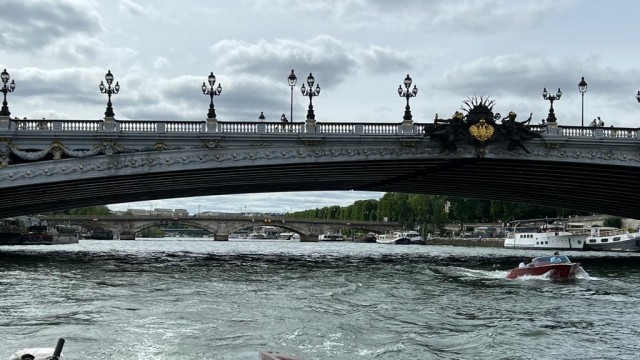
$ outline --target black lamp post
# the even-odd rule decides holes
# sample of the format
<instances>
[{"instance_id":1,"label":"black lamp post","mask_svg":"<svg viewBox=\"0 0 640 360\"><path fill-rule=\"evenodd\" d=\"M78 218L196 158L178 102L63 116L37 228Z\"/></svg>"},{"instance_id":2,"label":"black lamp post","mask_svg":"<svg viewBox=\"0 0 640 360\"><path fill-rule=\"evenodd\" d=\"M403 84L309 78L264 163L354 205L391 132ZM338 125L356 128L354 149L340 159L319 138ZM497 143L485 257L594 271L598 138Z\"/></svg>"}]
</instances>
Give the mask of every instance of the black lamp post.
<instances>
[{"instance_id":1,"label":"black lamp post","mask_svg":"<svg viewBox=\"0 0 640 360\"><path fill-rule=\"evenodd\" d=\"M546 89L547 88L544 88L542 93L543 99L551 101L550 102L550 106L549 113L547 119L547 123L556 123L556 119L553 107L553 102L560 99L562 95L560 88L558 88L558 90L556 94L549 94Z\"/></svg>"},{"instance_id":2,"label":"black lamp post","mask_svg":"<svg viewBox=\"0 0 640 360\"><path fill-rule=\"evenodd\" d=\"M293 70L292 68L291 73L288 77L288 82L291 88L291 103L290 118L292 122L293 120L292 114L293 102L293 94L294 86L295 86L297 82L297 78L295 74L294 73L294 68Z\"/></svg>"},{"instance_id":3,"label":"black lamp post","mask_svg":"<svg viewBox=\"0 0 640 360\"><path fill-rule=\"evenodd\" d=\"M217 88L213 88L216 82L216 78L212 71L208 77L209 88L203 81L202 87L202 91L204 95L210 95L210 103L209 110L207 116L210 119L216 119L216 115L213 100L214 96L218 96L221 95L222 89L221 84L218 84Z\"/></svg>"},{"instance_id":4,"label":"black lamp post","mask_svg":"<svg viewBox=\"0 0 640 360\"><path fill-rule=\"evenodd\" d=\"M10 116L10 112L8 106L7 100L6 99L7 93L15 91L15 82L16 81L12 80L8 87L7 85L8 81L9 81L10 77L9 73L5 69L0 75L1 80L3 84L2 88L0 90L3 93L4 97L1 110L0 111L0 116Z\"/></svg>"},{"instance_id":5,"label":"black lamp post","mask_svg":"<svg viewBox=\"0 0 640 360\"><path fill-rule=\"evenodd\" d=\"M584 79L584 77L582 77L580 82L578 85L579 90L582 96L582 121L581 126L584 127L584 95L587 90L587 87L588 85Z\"/></svg>"},{"instance_id":6,"label":"black lamp post","mask_svg":"<svg viewBox=\"0 0 640 360\"><path fill-rule=\"evenodd\" d=\"M262 111L258 118L259 120L259 122L264 122L266 121L266 117L264 115Z\"/></svg>"},{"instance_id":7,"label":"black lamp post","mask_svg":"<svg viewBox=\"0 0 640 360\"><path fill-rule=\"evenodd\" d=\"M417 87L415 85L411 91L410 88L412 81L411 77L407 74L406 78L404 79L404 83L405 89L402 89L402 85L399 86L398 91L399 96L406 98L406 104L405 111L403 119L406 120L411 120L412 118L411 112L410 110L409 99L416 96L418 91Z\"/></svg>"},{"instance_id":8,"label":"black lamp post","mask_svg":"<svg viewBox=\"0 0 640 360\"><path fill-rule=\"evenodd\" d=\"M108 96L108 101L105 113L105 117L109 117L113 118L114 114L112 106L111 97L112 94L118 94L120 87L118 81L113 88L111 86L114 78L109 69L106 75L105 74L105 79L107 83L106 88L102 80L99 86L100 92L104 94L105 92Z\"/></svg>"},{"instance_id":9,"label":"black lamp post","mask_svg":"<svg viewBox=\"0 0 640 360\"><path fill-rule=\"evenodd\" d=\"M315 82L315 79L311 73L307 78L307 84L310 88L306 88L304 84L302 85L301 90L303 96L308 96L310 101L309 108L308 106L307 120L315 120L315 116L312 103L312 98L319 95L321 90L317 83L314 91L313 86Z\"/></svg>"},{"instance_id":10,"label":"black lamp post","mask_svg":"<svg viewBox=\"0 0 640 360\"><path fill-rule=\"evenodd\" d=\"M640 91L638 91L636 95L636 98L639 103L640 101Z\"/></svg>"}]
</instances>

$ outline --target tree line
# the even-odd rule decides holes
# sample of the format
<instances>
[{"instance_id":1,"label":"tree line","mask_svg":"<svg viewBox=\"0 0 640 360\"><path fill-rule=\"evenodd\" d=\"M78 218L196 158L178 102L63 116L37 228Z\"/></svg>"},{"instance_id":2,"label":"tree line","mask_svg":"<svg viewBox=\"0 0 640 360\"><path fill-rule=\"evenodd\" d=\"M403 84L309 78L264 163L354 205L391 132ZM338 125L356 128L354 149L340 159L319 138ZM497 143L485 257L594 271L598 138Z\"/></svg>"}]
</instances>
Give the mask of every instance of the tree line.
<instances>
[{"instance_id":1,"label":"tree line","mask_svg":"<svg viewBox=\"0 0 640 360\"><path fill-rule=\"evenodd\" d=\"M509 202L437 195L433 195L398 193L387 193L378 200L359 200L348 206L331 206L295 212L286 215L298 219L358 220L363 221L389 221L398 222L403 229L420 229L424 233L439 233L447 223L459 223L462 229L466 223L502 223L518 219L565 217L571 215L589 215L584 212L561 208Z\"/></svg>"}]
</instances>

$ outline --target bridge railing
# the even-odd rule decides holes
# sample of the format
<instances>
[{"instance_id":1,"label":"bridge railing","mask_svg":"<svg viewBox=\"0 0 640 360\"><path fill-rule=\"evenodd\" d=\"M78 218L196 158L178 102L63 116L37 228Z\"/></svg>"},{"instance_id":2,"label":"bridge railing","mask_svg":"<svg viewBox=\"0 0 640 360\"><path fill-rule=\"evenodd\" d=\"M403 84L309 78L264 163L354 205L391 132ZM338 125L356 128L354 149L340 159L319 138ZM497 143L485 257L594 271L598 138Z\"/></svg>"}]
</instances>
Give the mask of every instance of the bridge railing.
<instances>
[{"instance_id":1,"label":"bridge railing","mask_svg":"<svg viewBox=\"0 0 640 360\"><path fill-rule=\"evenodd\" d=\"M559 131L559 135L569 137L579 137L612 138L621 139L625 138L630 139L638 139L639 138L640 129L636 128L617 128L611 127L607 128L601 127L592 127L570 126L558 126ZM541 126L541 130L544 131L545 126ZM529 128L533 129L533 126Z\"/></svg>"},{"instance_id":2,"label":"bridge railing","mask_svg":"<svg viewBox=\"0 0 640 360\"><path fill-rule=\"evenodd\" d=\"M301 134L305 133L328 134L352 134L375 135L412 134L422 134L425 124L409 122L401 123L351 123L317 122L313 121L289 123L273 122L217 121L213 119L197 121L134 120L116 120L110 117L103 120L77 120L17 119L0 118L0 131L27 132L109 132L132 133L205 133L258 134ZM561 125L552 128L547 125L529 125L529 129L543 133L569 137L611 138L620 139L640 139L640 128L630 128L565 126Z\"/></svg>"}]
</instances>

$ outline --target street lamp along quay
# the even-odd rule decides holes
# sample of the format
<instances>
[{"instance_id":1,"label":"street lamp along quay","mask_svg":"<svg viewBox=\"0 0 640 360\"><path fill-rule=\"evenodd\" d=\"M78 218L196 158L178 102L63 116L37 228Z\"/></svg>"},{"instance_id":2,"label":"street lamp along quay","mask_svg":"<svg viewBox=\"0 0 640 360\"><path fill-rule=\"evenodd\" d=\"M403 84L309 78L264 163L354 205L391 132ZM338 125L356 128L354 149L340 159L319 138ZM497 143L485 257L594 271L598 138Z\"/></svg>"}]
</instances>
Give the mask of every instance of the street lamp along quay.
<instances>
[{"instance_id":1,"label":"street lamp along quay","mask_svg":"<svg viewBox=\"0 0 640 360\"><path fill-rule=\"evenodd\" d=\"M636 95L636 98L639 103L640 103L640 91L638 91Z\"/></svg>"},{"instance_id":2,"label":"street lamp along quay","mask_svg":"<svg viewBox=\"0 0 640 360\"><path fill-rule=\"evenodd\" d=\"M107 83L106 88L102 80L99 86L100 92L108 95L108 100L106 109L105 113L105 117L109 118L113 118L115 114L114 114L112 106L111 97L112 94L118 94L120 89L118 81L113 88L111 86L113 82L114 78L109 69L106 75L105 73L105 79Z\"/></svg>"},{"instance_id":3,"label":"street lamp along quay","mask_svg":"<svg viewBox=\"0 0 640 360\"><path fill-rule=\"evenodd\" d=\"M8 93L15 91L15 82L13 79L7 87L8 80L9 82L10 77L9 73L5 69L0 75L1 80L3 84L0 90L3 94L3 100L2 107L0 111L0 116L10 116L10 112L8 106L6 98Z\"/></svg>"},{"instance_id":4,"label":"street lamp along quay","mask_svg":"<svg viewBox=\"0 0 640 360\"><path fill-rule=\"evenodd\" d=\"M288 77L288 81L289 85L291 88L291 102L290 117L290 121L293 121L292 113L293 103L293 91L295 86L297 82L297 78L294 72L294 68L293 70L292 68L291 73Z\"/></svg>"},{"instance_id":5,"label":"street lamp along quay","mask_svg":"<svg viewBox=\"0 0 640 360\"><path fill-rule=\"evenodd\" d=\"M557 119L556 119L553 106L553 102L560 99L562 95L560 88L558 88L558 90L556 94L549 94L546 89L547 88L544 88L542 93L543 99L551 101L550 102L550 106L549 113L547 119L547 123L556 123Z\"/></svg>"},{"instance_id":6,"label":"street lamp along quay","mask_svg":"<svg viewBox=\"0 0 640 360\"><path fill-rule=\"evenodd\" d=\"M405 79L404 78L404 83L405 89L403 89L401 84L398 88L398 93L400 97L406 98L406 103L405 112L403 118L406 121L410 121L412 118L411 112L410 110L409 99L416 96L418 92L416 84L411 91L410 88L412 80L408 73Z\"/></svg>"},{"instance_id":7,"label":"street lamp along quay","mask_svg":"<svg viewBox=\"0 0 640 360\"><path fill-rule=\"evenodd\" d=\"M311 72L306 80L309 87L307 89L303 83L301 90L303 96L308 96L310 103L308 109L307 116L307 120L315 120L315 116L312 103L312 98L319 95L321 90L317 83L314 91L313 86L315 82L315 79Z\"/></svg>"},{"instance_id":8,"label":"street lamp along quay","mask_svg":"<svg viewBox=\"0 0 640 360\"><path fill-rule=\"evenodd\" d=\"M584 77L582 77L581 80L578 85L578 88L581 94L582 98L582 114L581 121L582 119L581 126L582 127L584 127L584 94L586 93L588 84L586 82L584 79Z\"/></svg>"},{"instance_id":9,"label":"street lamp along quay","mask_svg":"<svg viewBox=\"0 0 640 360\"><path fill-rule=\"evenodd\" d=\"M221 95L222 89L221 84L218 84L217 88L213 88L216 82L216 78L212 71L208 77L209 88L203 81L203 83L201 88L204 95L210 95L210 103L209 110L207 116L210 119L216 119L216 115L213 100L214 96L218 96Z\"/></svg>"}]
</instances>

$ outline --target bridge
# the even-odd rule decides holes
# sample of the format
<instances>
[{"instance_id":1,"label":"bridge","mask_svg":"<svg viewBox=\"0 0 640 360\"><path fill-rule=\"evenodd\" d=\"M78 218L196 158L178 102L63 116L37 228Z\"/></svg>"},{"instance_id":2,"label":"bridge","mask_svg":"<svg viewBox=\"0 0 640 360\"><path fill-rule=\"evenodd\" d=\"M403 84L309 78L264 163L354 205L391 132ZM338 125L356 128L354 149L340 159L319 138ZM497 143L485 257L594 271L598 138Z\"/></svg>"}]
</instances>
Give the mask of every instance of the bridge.
<instances>
[{"instance_id":1,"label":"bridge","mask_svg":"<svg viewBox=\"0 0 640 360\"><path fill-rule=\"evenodd\" d=\"M305 242L318 241L318 235L331 231L354 229L370 232L382 233L399 229L398 223L394 222L318 220L293 219L283 216L265 216L261 217L227 214L222 216L201 216L177 217L155 216L47 216L47 221L51 224L60 224L83 227L85 229L98 228L111 231L116 239L135 238L135 234L151 227L175 227L181 225L202 229L214 235L215 241L225 241L229 239L229 235L243 229L256 226L276 226L300 234L300 241Z\"/></svg>"},{"instance_id":2,"label":"bridge","mask_svg":"<svg viewBox=\"0 0 640 360\"><path fill-rule=\"evenodd\" d=\"M463 117L457 111L451 119L434 119L433 123L420 124L406 118L403 122L336 123L311 120L284 124L275 122L224 122L211 118L200 121L126 121L107 117L102 120L40 120L0 118L0 218L94 205L208 195L274 192L333 190L396 192L451 195L546 205L640 219L640 128L600 128L565 126L552 122L542 125L525 125L510 118L501 124L490 108L483 117L473 116L473 110Z\"/></svg>"}]
</instances>

